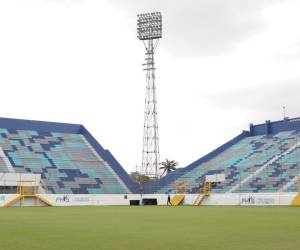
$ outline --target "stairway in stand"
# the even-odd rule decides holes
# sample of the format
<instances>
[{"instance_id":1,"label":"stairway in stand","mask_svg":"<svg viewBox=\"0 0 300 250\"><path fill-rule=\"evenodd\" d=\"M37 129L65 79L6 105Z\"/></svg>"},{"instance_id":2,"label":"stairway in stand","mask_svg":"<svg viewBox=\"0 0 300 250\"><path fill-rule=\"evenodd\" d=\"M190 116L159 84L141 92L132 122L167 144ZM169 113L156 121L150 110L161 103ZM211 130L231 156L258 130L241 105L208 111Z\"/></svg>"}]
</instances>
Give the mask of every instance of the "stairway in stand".
<instances>
[{"instance_id":1,"label":"stairway in stand","mask_svg":"<svg viewBox=\"0 0 300 250\"><path fill-rule=\"evenodd\" d=\"M183 201L185 196L183 195L176 195L172 198L171 203L173 206L177 206L181 204L182 204Z\"/></svg>"},{"instance_id":2,"label":"stairway in stand","mask_svg":"<svg viewBox=\"0 0 300 250\"><path fill-rule=\"evenodd\" d=\"M17 189L17 194L3 205L3 207L8 207L13 206L18 202L20 207L24 206L25 205L25 201L26 199L30 199L34 201L34 206L39 206L43 204L49 206L53 206L52 202L47 199L44 194L39 194L38 192L39 186L35 186L31 181L21 181L23 182L19 182Z\"/></svg>"},{"instance_id":3,"label":"stairway in stand","mask_svg":"<svg viewBox=\"0 0 300 250\"><path fill-rule=\"evenodd\" d=\"M200 192L199 194L195 199L193 203L193 205L197 205L197 206L201 205L205 198L207 198L209 196L211 189L211 187L212 183L210 182L206 182L205 181L204 186L201 190L200 188Z\"/></svg>"}]
</instances>

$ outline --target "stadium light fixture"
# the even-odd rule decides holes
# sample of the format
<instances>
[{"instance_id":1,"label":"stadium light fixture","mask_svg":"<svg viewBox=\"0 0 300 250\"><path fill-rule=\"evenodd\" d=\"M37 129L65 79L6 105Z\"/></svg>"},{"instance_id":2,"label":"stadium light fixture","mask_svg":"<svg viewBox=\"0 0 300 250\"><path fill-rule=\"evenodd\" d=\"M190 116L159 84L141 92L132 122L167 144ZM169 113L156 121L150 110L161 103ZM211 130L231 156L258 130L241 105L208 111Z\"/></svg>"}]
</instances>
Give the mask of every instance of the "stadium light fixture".
<instances>
[{"instance_id":1,"label":"stadium light fixture","mask_svg":"<svg viewBox=\"0 0 300 250\"><path fill-rule=\"evenodd\" d=\"M160 12L151 12L153 13L138 14L137 17L138 17L137 24L137 30L138 38L141 40L149 40L158 39L162 37L162 16Z\"/></svg>"}]
</instances>

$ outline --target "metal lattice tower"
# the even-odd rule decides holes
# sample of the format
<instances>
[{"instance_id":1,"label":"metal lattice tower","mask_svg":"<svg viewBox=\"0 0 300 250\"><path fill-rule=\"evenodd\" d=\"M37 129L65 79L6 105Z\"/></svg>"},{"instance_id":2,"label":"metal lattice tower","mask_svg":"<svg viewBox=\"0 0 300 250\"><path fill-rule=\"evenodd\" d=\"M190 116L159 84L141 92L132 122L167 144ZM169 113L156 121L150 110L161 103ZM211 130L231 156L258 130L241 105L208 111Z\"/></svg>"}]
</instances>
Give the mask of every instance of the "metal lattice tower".
<instances>
[{"instance_id":1,"label":"metal lattice tower","mask_svg":"<svg viewBox=\"0 0 300 250\"><path fill-rule=\"evenodd\" d=\"M144 124L143 142L142 163L140 173L157 179L160 175L159 165L160 163L159 142L158 127L157 116L157 101L156 97L155 74L154 54L160 38L162 37L162 17L160 12L152 12L154 13L139 14L137 27L138 38L144 43L146 51L145 63L143 65L146 72L146 94L145 101Z\"/></svg>"}]
</instances>

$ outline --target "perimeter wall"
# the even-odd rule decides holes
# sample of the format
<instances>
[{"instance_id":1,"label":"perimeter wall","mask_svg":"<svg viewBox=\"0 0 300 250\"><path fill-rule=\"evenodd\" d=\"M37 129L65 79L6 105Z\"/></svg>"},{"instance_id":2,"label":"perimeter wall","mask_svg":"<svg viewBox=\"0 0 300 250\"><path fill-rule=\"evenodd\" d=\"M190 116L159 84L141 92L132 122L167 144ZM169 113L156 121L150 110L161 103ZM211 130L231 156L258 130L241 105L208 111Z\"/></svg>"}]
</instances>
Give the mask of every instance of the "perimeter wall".
<instances>
[{"instance_id":1,"label":"perimeter wall","mask_svg":"<svg viewBox=\"0 0 300 250\"><path fill-rule=\"evenodd\" d=\"M44 194L42 195L55 206L90 206L113 205L130 205L130 200L157 199L157 205L167 205L167 194L114 194L116 195L108 194L58 194ZM298 193L241 193L219 194L212 194L203 201L202 205L235 205L258 206L288 205L299 205L295 200L300 200ZM17 195L11 194L0 194L0 207L2 207L5 203ZM194 200L197 196L197 194L185 194L184 205L192 205ZM175 195L171 195L172 198Z\"/></svg>"}]
</instances>

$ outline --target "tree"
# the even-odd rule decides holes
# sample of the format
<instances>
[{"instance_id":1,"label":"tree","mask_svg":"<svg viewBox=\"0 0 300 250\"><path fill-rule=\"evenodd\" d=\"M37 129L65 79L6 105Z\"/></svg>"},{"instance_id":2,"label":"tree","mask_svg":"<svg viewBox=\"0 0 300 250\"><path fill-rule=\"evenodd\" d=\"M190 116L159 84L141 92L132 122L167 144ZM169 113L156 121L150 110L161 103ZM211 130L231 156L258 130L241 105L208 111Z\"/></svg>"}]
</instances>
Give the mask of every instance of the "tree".
<instances>
[{"instance_id":1,"label":"tree","mask_svg":"<svg viewBox=\"0 0 300 250\"><path fill-rule=\"evenodd\" d=\"M151 178L148 176L141 174L137 171L133 172L132 173L131 171L130 176L132 180L140 185L143 185L148 182L151 181Z\"/></svg>"},{"instance_id":2,"label":"tree","mask_svg":"<svg viewBox=\"0 0 300 250\"><path fill-rule=\"evenodd\" d=\"M164 160L166 161L159 163L163 166L159 168L163 170L162 176L163 175L166 173L167 174L177 169L176 168L176 167L178 164L179 163L173 160L169 160L168 159Z\"/></svg>"},{"instance_id":3,"label":"tree","mask_svg":"<svg viewBox=\"0 0 300 250\"><path fill-rule=\"evenodd\" d=\"M142 174L137 171L133 172L131 172L130 175L131 179L136 183L139 185L140 192L143 193L144 187L144 186L146 183L151 181L152 180L149 176L145 175Z\"/></svg>"}]
</instances>

